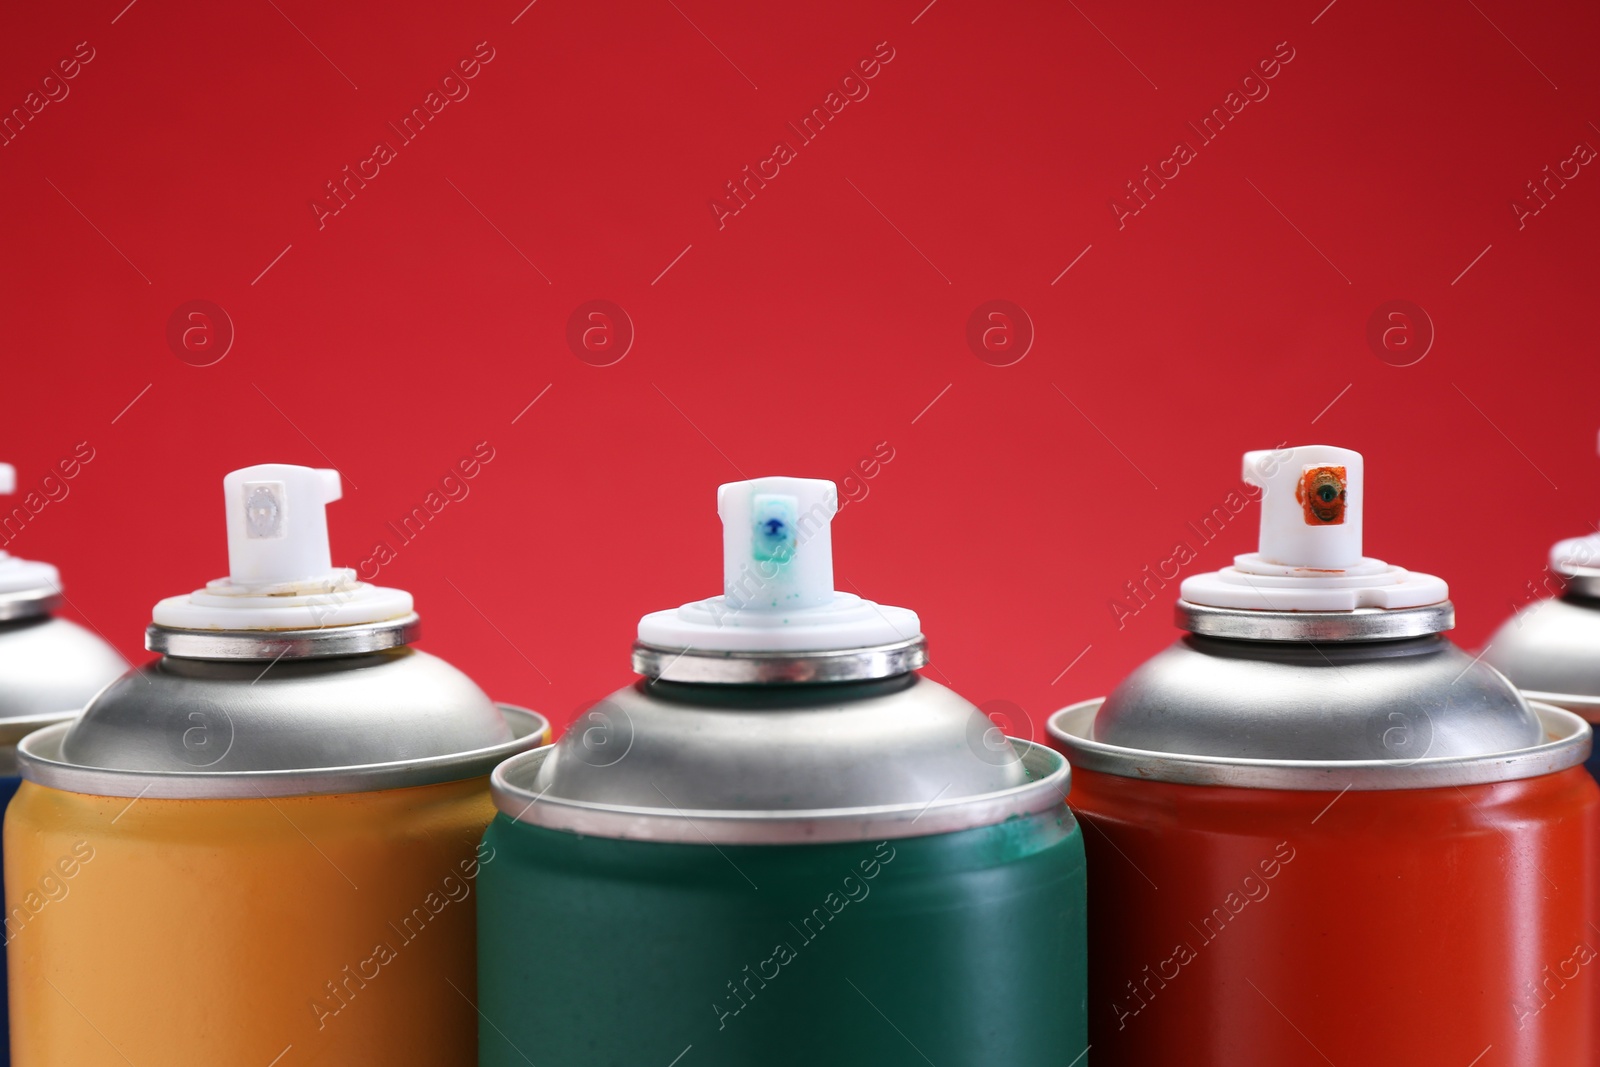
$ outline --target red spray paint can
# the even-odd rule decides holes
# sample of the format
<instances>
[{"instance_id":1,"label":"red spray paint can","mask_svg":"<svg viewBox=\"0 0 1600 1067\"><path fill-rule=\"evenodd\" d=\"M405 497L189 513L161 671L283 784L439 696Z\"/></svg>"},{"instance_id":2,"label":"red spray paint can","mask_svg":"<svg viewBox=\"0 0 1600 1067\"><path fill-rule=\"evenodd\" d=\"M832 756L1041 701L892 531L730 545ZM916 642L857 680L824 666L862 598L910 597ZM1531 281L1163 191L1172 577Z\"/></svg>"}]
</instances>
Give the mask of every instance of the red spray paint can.
<instances>
[{"instance_id":1,"label":"red spray paint can","mask_svg":"<svg viewBox=\"0 0 1600 1067\"><path fill-rule=\"evenodd\" d=\"M1595 1064L1600 1053L1600 869L1596 856L1600 792L1582 766L1591 744L1590 726L1569 711L1526 701L1499 672L1464 653L1442 636L1455 622L1445 582L1362 556L1362 456L1342 448L1307 446L1246 454L1245 480L1261 488L1261 551L1237 557L1233 567L1185 580L1176 616L1187 635L1137 669L1109 697L1064 708L1049 721L1052 738L1073 763L1072 805L1084 825L1089 868L1091 1054L1097 1067L1300 1065L1519 1067Z\"/></svg>"}]
</instances>

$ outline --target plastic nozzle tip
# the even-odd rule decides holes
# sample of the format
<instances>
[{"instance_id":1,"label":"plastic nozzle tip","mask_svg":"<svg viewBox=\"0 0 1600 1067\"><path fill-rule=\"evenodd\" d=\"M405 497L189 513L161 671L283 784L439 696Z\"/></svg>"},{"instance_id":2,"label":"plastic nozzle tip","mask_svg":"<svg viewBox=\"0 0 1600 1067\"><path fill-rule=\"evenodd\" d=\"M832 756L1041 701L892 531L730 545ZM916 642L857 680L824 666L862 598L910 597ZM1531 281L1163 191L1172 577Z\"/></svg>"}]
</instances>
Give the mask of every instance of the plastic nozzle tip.
<instances>
[{"instance_id":1,"label":"plastic nozzle tip","mask_svg":"<svg viewBox=\"0 0 1600 1067\"><path fill-rule=\"evenodd\" d=\"M276 585L323 577L332 571L325 505L342 497L338 471L283 464L263 464L232 471L224 477L230 580L239 585Z\"/></svg>"},{"instance_id":2,"label":"plastic nozzle tip","mask_svg":"<svg viewBox=\"0 0 1600 1067\"><path fill-rule=\"evenodd\" d=\"M787 611L825 606L834 600L830 522L838 510L836 486L829 480L785 477L769 477L724 484L718 489L718 512L723 524L724 566L724 595L731 606L740 611Z\"/></svg>"},{"instance_id":3,"label":"plastic nozzle tip","mask_svg":"<svg viewBox=\"0 0 1600 1067\"><path fill-rule=\"evenodd\" d=\"M0 495L9 495L16 492L16 475L14 466L7 463L0 463Z\"/></svg>"},{"instance_id":4,"label":"plastic nozzle tip","mask_svg":"<svg viewBox=\"0 0 1600 1067\"><path fill-rule=\"evenodd\" d=\"M1244 457L1244 481L1262 488L1259 557L1267 563L1313 570L1344 570L1358 565L1362 560L1363 456L1352 450L1322 444L1247 452Z\"/></svg>"}]
</instances>

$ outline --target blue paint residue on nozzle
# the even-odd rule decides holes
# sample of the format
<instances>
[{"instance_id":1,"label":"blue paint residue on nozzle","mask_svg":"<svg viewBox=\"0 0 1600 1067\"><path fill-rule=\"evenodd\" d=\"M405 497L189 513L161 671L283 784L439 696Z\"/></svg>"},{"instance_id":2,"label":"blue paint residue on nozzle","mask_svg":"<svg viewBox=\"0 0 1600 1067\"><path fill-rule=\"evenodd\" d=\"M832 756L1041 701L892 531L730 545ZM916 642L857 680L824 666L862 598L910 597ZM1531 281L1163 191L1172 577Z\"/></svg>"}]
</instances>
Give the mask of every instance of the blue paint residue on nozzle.
<instances>
[{"instance_id":1,"label":"blue paint residue on nozzle","mask_svg":"<svg viewBox=\"0 0 1600 1067\"><path fill-rule=\"evenodd\" d=\"M777 494L756 494L752 502L752 535L751 550L753 560L786 562L793 556L796 546L796 522L798 501L795 497Z\"/></svg>"}]
</instances>

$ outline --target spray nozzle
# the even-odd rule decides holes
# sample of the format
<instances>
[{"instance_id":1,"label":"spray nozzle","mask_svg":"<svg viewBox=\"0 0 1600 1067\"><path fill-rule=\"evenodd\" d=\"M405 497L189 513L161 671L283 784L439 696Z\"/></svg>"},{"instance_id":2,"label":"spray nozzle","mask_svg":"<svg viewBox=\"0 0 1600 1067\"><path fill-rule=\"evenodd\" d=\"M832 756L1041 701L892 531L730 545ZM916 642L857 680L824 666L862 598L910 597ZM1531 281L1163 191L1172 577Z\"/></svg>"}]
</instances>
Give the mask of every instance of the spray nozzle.
<instances>
[{"instance_id":1,"label":"spray nozzle","mask_svg":"<svg viewBox=\"0 0 1600 1067\"><path fill-rule=\"evenodd\" d=\"M338 471L281 464L264 464L233 471L224 477L230 577L234 585L282 585L305 581L325 580L333 575L325 505L342 498Z\"/></svg>"},{"instance_id":2,"label":"spray nozzle","mask_svg":"<svg viewBox=\"0 0 1600 1067\"><path fill-rule=\"evenodd\" d=\"M643 616L639 624L639 641L655 647L686 650L758 652L831 651L893 644L920 637L920 623L914 611L880 605L834 589L830 523L839 510L836 485L828 480L782 477L769 477L721 485L717 498L723 538L723 595Z\"/></svg>"},{"instance_id":3,"label":"spray nozzle","mask_svg":"<svg viewBox=\"0 0 1600 1067\"><path fill-rule=\"evenodd\" d=\"M326 506L343 495L338 471L285 464L263 464L231 471L223 480L230 574L189 595L168 598L158 603L152 615L155 625L180 629L302 630L380 622L412 614L412 597L403 591L372 586L358 581L355 570L332 566Z\"/></svg>"},{"instance_id":4,"label":"spray nozzle","mask_svg":"<svg viewBox=\"0 0 1600 1067\"><path fill-rule=\"evenodd\" d=\"M830 524L838 509L836 486L829 480L771 477L722 485L718 491L718 513L723 525L724 569L724 595L728 604L742 611L788 611L821 607L834 599Z\"/></svg>"},{"instance_id":5,"label":"spray nozzle","mask_svg":"<svg viewBox=\"0 0 1600 1067\"><path fill-rule=\"evenodd\" d=\"M1361 608L1399 609L1440 603L1448 598L1448 585L1437 577L1412 572L1363 555L1364 463L1361 453L1333 446L1312 445L1247 452L1244 457L1243 480L1261 489L1259 551L1237 556L1232 567L1187 578L1180 589L1183 600L1210 607L1280 611L1346 611Z\"/></svg>"},{"instance_id":6,"label":"spray nozzle","mask_svg":"<svg viewBox=\"0 0 1600 1067\"><path fill-rule=\"evenodd\" d=\"M51 564L14 557L0 547L0 597L37 596L41 594L60 595L61 589L58 570ZM12 464L0 463L0 495L11 495L17 491L16 469Z\"/></svg>"},{"instance_id":7,"label":"spray nozzle","mask_svg":"<svg viewBox=\"0 0 1600 1067\"><path fill-rule=\"evenodd\" d=\"M1344 570L1362 561L1363 457L1353 450L1328 446L1303 446L1295 448L1253 451L1244 455L1243 480L1262 489L1258 556L1267 563L1319 570Z\"/></svg>"}]
</instances>

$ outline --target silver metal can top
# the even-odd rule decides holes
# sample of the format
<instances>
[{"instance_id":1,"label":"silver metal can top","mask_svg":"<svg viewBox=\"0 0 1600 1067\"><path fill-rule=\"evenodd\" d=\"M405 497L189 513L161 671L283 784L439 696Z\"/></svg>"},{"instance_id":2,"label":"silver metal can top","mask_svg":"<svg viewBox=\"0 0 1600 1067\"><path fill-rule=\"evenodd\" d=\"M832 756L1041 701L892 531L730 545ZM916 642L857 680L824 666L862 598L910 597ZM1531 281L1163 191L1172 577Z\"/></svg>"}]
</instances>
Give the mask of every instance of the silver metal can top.
<instances>
[{"instance_id":1,"label":"silver metal can top","mask_svg":"<svg viewBox=\"0 0 1600 1067\"><path fill-rule=\"evenodd\" d=\"M1527 696L1572 710L1591 722L1600 722L1600 532L1564 539L1551 546L1543 584L1554 595L1525 605L1506 621L1483 647L1482 657L1505 673Z\"/></svg>"},{"instance_id":2,"label":"silver metal can top","mask_svg":"<svg viewBox=\"0 0 1600 1067\"><path fill-rule=\"evenodd\" d=\"M1543 599L1526 606L1500 627L1483 648L1482 658L1506 674L1529 698L1561 706L1582 715L1591 722L1600 721L1600 599L1576 594L1570 587L1564 596Z\"/></svg>"},{"instance_id":3,"label":"silver metal can top","mask_svg":"<svg viewBox=\"0 0 1600 1067\"><path fill-rule=\"evenodd\" d=\"M1539 721L1512 685L1495 669L1470 657L1441 634L1381 641L1245 641L1189 634L1134 670L1106 699L1094 721L1093 740L1137 750L1258 759L1393 760L1471 756L1515 750L1539 743L1543 733Z\"/></svg>"},{"instance_id":4,"label":"silver metal can top","mask_svg":"<svg viewBox=\"0 0 1600 1067\"><path fill-rule=\"evenodd\" d=\"M120 675L128 667L120 654L96 635L71 622L44 614L0 623L0 748L13 745L34 728L74 716L102 688ZM0 773L14 773L9 752L0 752Z\"/></svg>"},{"instance_id":5,"label":"silver metal can top","mask_svg":"<svg viewBox=\"0 0 1600 1067\"><path fill-rule=\"evenodd\" d=\"M405 646L363 655L281 659L274 663L244 660L200 660L168 655L126 674L100 692L52 745L43 764L26 745L20 757L23 777L77 792L101 792L115 779L115 796L136 782L160 791L151 795L210 796L252 795L263 790L323 791L316 783L333 770L347 789L384 788L438 780L439 765L468 753L497 752L502 757L540 743L545 726L535 715L537 730L509 718L466 675L442 660ZM486 774L492 762L457 775ZM363 784L361 768L370 768L372 781Z\"/></svg>"},{"instance_id":6,"label":"silver metal can top","mask_svg":"<svg viewBox=\"0 0 1600 1067\"><path fill-rule=\"evenodd\" d=\"M910 672L884 679L840 684L766 685L693 684L642 681L618 691L586 712L553 747L509 761L493 778L499 810L522 822L596 836L687 842L777 843L930 834L984 825L1064 803L1067 771L1063 760L1041 746L1007 740L976 707L944 687Z\"/></svg>"},{"instance_id":7,"label":"silver metal can top","mask_svg":"<svg viewBox=\"0 0 1600 1067\"><path fill-rule=\"evenodd\" d=\"M834 590L830 523L837 510L837 487L823 480L774 477L726 484L717 492L724 544L724 594L641 618L632 663L646 677L587 710L554 747L507 762L492 778L496 802L507 816L530 824L594 836L694 843L778 843L931 834L984 825L1065 804L1066 763L1040 746L1013 745L972 703L914 672L928 660L917 614Z\"/></svg>"},{"instance_id":8,"label":"silver metal can top","mask_svg":"<svg viewBox=\"0 0 1600 1067\"><path fill-rule=\"evenodd\" d=\"M72 622L51 616L64 599L58 568L44 562L20 558L0 548L0 775L15 774L14 744L34 728L73 716L97 691L127 669L127 663L109 643ZM0 496L16 492L16 471L10 464L0 463Z\"/></svg>"}]
</instances>

